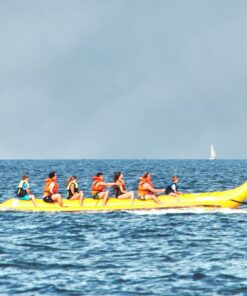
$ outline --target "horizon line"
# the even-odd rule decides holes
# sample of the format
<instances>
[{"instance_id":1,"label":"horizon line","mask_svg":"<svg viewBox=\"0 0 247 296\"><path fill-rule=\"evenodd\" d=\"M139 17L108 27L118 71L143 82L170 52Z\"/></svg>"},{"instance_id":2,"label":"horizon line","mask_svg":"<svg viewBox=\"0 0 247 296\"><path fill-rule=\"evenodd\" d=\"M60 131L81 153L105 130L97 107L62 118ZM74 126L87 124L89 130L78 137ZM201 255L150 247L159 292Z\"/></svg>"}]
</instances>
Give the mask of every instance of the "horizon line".
<instances>
[{"instance_id":1,"label":"horizon line","mask_svg":"<svg viewBox=\"0 0 247 296\"><path fill-rule=\"evenodd\" d=\"M50 160L207 160L211 162L216 162L220 160L247 160L247 158L219 158L212 160L211 160L207 158L5 158L1 159L0 157L0 161L5 161L5 160L9 161L20 160L41 160L39 161L45 160L43 161Z\"/></svg>"}]
</instances>

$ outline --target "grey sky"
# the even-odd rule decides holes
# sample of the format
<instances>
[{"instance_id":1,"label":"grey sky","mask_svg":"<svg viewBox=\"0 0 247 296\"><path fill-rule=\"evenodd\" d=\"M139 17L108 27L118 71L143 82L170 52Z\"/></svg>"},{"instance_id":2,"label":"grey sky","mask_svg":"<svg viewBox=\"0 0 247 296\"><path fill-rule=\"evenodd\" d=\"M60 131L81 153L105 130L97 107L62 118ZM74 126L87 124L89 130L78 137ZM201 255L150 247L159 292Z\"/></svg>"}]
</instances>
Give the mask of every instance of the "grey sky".
<instances>
[{"instance_id":1,"label":"grey sky","mask_svg":"<svg viewBox=\"0 0 247 296\"><path fill-rule=\"evenodd\" d=\"M220 158L246 158L247 138L245 134L246 123L247 93L247 1L208 0L204 1L148 0L66 0L22 0L0 0L0 89L1 107L0 158L208 158L210 144L213 143Z\"/></svg>"}]
</instances>

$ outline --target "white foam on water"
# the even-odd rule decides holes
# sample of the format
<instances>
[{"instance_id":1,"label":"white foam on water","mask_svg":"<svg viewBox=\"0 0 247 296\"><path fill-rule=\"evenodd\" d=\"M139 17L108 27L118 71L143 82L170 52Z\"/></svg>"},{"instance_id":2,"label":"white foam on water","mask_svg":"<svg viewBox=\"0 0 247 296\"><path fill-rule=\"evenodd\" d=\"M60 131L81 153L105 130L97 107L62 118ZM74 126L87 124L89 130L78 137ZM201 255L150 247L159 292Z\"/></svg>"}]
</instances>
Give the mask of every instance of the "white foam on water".
<instances>
[{"instance_id":1,"label":"white foam on water","mask_svg":"<svg viewBox=\"0 0 247 296\"><path fill-rule=\"evenodd\" d=\"M160 209L146 210L126 211L127 212L131 214L138 215L155 215L174 214L189 214L187 213L194 214L208 214L212 213L231 214L247 214L247 208L230 209L226 208L222 209L216 208L218 209L200 208L193 208L187 209L183 208L185 209Z\"/></svg>"}]
</instances>

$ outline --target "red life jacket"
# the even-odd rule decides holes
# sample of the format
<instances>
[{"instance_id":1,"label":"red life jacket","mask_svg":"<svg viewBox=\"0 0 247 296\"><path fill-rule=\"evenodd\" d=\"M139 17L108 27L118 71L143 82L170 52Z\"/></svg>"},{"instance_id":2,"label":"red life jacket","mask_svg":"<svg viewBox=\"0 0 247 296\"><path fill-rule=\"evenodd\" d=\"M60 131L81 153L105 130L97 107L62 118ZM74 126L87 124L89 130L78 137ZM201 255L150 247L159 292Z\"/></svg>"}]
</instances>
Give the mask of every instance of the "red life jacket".
<instances>
[{"instance_id":1,"label":"red life jacket","mask_svg":"<svg viewBox=\"0 0 247 296\"><path fill-rule=\"evenodd\" d=\"M150 191L144 187L144 183L145 185L146 183L153 187L153 185L152 181L150 177L145 178L141 177L138 185L138 196L151 195L154 193Z\"/></svg>"},{"instance_id":2,"label":"red life jacket","mask_svg":"<svg viewBox=\"0 0 247 296\"><path fill-rule=\"evenodd\" d=\"M103 192L105 188L105 186L103 185L97 185L98 183L103 182L105 181L100 177L94 176L93 179L94 180L91 188L91 192L94 193Z\"/></svg>"},{"instance_id":3,"label":"red life jacket","mask_svg":"<svg viewBox=\"0 0 247 296\"><path fill-rule=\"evenodd\" d=\"M59 185L58 187L57 179L55 178L47 178L45 181L45 187L43 196L51 196L52 194L56 194L58 191ZM54 193L50 192L50 188L49 187L51 183L54 183L53 192Z\"/></svg>"}]
</instances>

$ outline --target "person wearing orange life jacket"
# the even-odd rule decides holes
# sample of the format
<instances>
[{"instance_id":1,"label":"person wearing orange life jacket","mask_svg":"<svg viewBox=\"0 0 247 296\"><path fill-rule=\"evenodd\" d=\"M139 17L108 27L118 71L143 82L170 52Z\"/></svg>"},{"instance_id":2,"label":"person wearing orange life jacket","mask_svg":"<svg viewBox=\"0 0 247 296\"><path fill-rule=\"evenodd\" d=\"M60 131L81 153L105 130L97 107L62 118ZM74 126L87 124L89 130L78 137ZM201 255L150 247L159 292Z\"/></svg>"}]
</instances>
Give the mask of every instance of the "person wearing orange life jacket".
<instances>
[{"instance_id":1,"label":"person wearing orange life jacket","mask_svg":"<svg viewBox=\"0 0 247 296\"><path fill-rule=\"evenodd\" d=\"M80 206L82 206L84 197L83 191L79 191L77 180L77 177L75 176L71 176L67 181L67 199L70 200L79 200L80 202Z\"/></svg>"},{"instance_id":2,"label":"person wearing orange life jacket","mask_svg":"<svg viewBox=\"0 0 247 296\"><path fill-rule=\"evenodd\" d=\"M97 173L93 178L93 183L91 189L91 194L93 199L103 199L103 205L105 206L108 200L109 196L109 190L105 190L105 187L111 187L118 184L114 183L108 183L104 182L104 177L103 173Z\"/></svg>"},{"instance_id":3,"label":"person wearing orange life jacket","mask_svg":"<svg viewBox=\"0 0 247 296\"><path fill-rule=\"evenodd\" d=\"M114 175L114 182L118 185L114 185L114 189L116 198L121 199L129 199L130 197L132 206L133 206L134 202L134 191L126 191L126 187L123 178L124 177L122 172L116 172Z\"/></svg>"},{"instance_id":4,"label":"person wearing orange life jacket","mask_svg":"<svg viewBox=\"0 0 247 296\"><path fill-rule=\"evenodd\" d=\"M45 181L45 187L43 197L43 201L49 203L58 202L61 207L63 207L62 197L61 196L58 192L58 188L57 177L56 172L51 172L49 175L49 179L48 177Z\"/></svg>"},{"instance_id":5,"label":"person wearing orange life jacket","mask_svg":"<svg viewBox=\"0 0 247 296\"><path fill-rule=\"evenodd\" d=\"M165 189L155 189L152 182L150 173L145 173L140 179L138 186L138 199L143 200L151 199L156 203L161 204L160 200L158 199L157 194L165 192Z\"/></svg>"}]
</instances>

